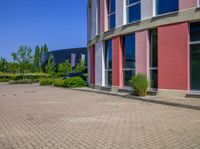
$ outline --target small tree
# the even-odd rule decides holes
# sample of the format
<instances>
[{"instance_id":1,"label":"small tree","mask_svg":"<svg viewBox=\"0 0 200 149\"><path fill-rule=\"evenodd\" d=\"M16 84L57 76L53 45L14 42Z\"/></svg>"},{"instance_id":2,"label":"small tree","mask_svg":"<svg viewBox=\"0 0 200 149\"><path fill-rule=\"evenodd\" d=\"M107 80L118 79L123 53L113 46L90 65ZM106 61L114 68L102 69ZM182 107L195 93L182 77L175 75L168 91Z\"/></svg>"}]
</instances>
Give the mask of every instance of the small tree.
<instances>
[{"instance_id":1,"label":"small tree","mask_svg":"<svg viewBox=\"0 0 200 149\"><path fill-rule=\"evenodd\" d=\"M45 43L43 49L44 53L47 53L48 52L48 48L46 44Z\"/></svg>"},{"instance_id":2,"label":"small tree","mask_svg":"<svg viewBox=\"0 0 200 149\"><path fill-rule=\"evenodd\" d=\"M146 96L148 87L149 87L149 82L146 75L139 73L135 76L134 76L130 82L130 84L139 96Z\"/></svg>"},{"instance_id":3,"label":"small tree","mask_svg":"<svg viewBox=\"0 0 200 149\"><path fill-rule=\"evenodd\" d=\"M23 73L23 78L25 78L25 75L28 70L30 70L32 63L32 58L31 54L32 50L30 47L26 46L20 46L18 51L16 53L14 52L13 51L12 56L15 62L19 65L20 69L20 72Z\"/></svg>"},{"instance_id":4,"label":"small tree","mask_svg":"<svg viewBox=\"0 0 200 149\"><path fill-rule=\"evenodd\" d=\"M0 60L0 72L7 72L8 70L8 66L9 64L6 60L6 59L1 57Z\"/></svg>"},{"instance_id":5,"label":"small tree","mask_svg":"<svg viewBox=\"0 0 200 149\"><path fill-rule=\"evenodd\" d=\"M12 73L16 73L20 72L20 68L19 64L18 64L15 62L10 62L8 65L8 72Z\"/></svg>"},{"instance_id":6,"label":"small tree","mask_svg":"<svg viewBox=\"0 0 200 149\"><path fill-rule=\"evenodd\" d=\"M40 71L40 47L38 46L37 45L35 49L34 60L34 65L35 69L37 72Z\"/></svg>"},{"instance_id":7,"label":"small tree","mask_svg":"<svg viewBox=\"0 0 200 149\"><path fill-rule=\"evenodd\" d=\"M74 72L79 73L84 72L87 68L84 60L80 60L78 64L76 64L76 66L74 70Z\"/></svg>"},{"instance_id":8,"label":"small tree","mask_svg":"<svg viewBox=\"0 0 200 149\"><path fill-rule=\"evenodd\" d=\"M54 60L54 56L51 54L50 54L47 65L46 64L45 69L46 73L47 73L52 76L56 75L55 74L55 72L56 66Z\"/></svg>"},{"instance_id":9,"label":"small tree","mask_svg":"<svg viewBox=\"0 0 200 149\"><path fill-rule=\"evenodd\" d=\"M62 76L61 77L69 75L71 72L72 74L72 68L71 63L67 60L63 63L59 64L58 69L58 76Z\"/></svg>"}]
</instances>

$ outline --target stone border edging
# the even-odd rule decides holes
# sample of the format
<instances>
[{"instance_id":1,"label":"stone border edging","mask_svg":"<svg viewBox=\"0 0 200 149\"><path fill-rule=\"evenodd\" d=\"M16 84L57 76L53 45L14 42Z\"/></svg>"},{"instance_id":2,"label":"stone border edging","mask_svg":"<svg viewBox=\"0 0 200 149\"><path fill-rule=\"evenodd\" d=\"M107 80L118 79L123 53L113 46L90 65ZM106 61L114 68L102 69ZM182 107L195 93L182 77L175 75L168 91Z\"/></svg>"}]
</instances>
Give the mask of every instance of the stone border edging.
<instances>
[{"instance_id":1,"label":"stone border edging","mask_svg":"<svg viewBox=\"0 0 200 149\"><path fill-rule=\"evenodd\" d=\"M107 92L95 90L88 90L82 89L78 88L80 89L72 89L70 90L81 91L96 93L108 95L121 97L129 99L133 99L135 100L147 102L152 103L165 105L170 106L182 108L196 110L200 110L200 106L195 106L181 103L177 103L173 102L162 101L151 99L147 99L143 97L134 96L129 94L130 95L122 95L115 93L111 92Z\"/></svg>"}]
</instances>

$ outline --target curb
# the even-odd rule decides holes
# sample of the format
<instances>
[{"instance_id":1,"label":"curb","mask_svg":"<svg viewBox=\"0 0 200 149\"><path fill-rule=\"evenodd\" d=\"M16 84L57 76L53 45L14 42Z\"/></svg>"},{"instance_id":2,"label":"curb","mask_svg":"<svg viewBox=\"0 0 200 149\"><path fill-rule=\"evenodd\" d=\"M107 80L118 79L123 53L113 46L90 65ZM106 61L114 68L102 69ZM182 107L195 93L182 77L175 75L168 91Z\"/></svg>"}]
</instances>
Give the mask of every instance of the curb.
<instances>
[{"instance_id":1,"label":"curb","mask_svg":"<svg viewBox=\"0 0 200 149\"><path fill-rule=\"evenodd\" d=\"M91 90L77 89L70 89L72 90L79 91L90 92L95 93L108 95L122 97L124 98L136 100L146 102L152 103L165 105L170 106L182 108L196 110L200 110L200 106L195 106L186 104L178 103L173 102L161 101L150 99L144 99L146 98L130 95L122 95L114 93L108 92L104 92L95 90Z\"/></svg>"}]
</instances>

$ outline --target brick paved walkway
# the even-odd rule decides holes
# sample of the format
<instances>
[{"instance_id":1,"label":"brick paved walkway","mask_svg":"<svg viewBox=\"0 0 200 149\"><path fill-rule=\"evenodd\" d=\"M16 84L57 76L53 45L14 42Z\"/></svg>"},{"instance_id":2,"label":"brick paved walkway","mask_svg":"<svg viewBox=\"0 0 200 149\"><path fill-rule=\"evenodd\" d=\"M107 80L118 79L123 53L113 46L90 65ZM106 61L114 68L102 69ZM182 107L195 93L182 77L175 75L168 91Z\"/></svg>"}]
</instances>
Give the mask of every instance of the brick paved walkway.
<instances>
[{"instance_id":1,"label":"brick paved walkway","mask_svg":"<svg viewBox=\"0 0 200 149\"><path fill-rule=\"evenodd\" d=\"M100 94L75 91L60 88L46 87L40 87L36 84L32 85L0 85L0 149L21 148L46 148L89 149L127 149L131 148L140 149L163 149L167 148L180 149L200 149L200 111L180 108L138 101Z\"/></svg>"}]
</instances>

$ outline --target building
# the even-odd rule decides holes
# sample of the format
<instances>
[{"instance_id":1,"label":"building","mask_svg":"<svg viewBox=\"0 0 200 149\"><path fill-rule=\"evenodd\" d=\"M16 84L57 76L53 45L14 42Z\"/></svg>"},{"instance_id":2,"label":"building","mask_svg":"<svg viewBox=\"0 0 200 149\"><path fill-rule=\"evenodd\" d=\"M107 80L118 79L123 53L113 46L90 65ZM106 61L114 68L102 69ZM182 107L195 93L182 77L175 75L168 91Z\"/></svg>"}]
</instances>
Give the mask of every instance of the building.
<instances>
[{"instance_id":1,"label":"building","mask_svg":"<svg viewBox=\"0 0 200 149\"><path fill-rule=\"evenodd\" d=\"M160 95L174 93L172 94L184 96L189 93L193 92L194 93L200 91L200 0L88 0L88 59L89 83L96 87L109 87L115 90L120 89L128 88L129 82L133 75L140 73L146 74L151 83L150 89L155 89Z\"/></svg>"},{"instance_id":2,"label":"building","mask_svg":"<svg viewBox=\"0 0 200 149\"><path fill-rule=\"evenodd\" d=\"M72 67L75 67L76 64L79 63L80 59L84 60L86 63L87 65L87 48L83 47L84 48L74 48L68 49L56 50L45 53L41 56L41 62L40 62L42 66L45 66L47 63L50 55L52 54L54 57L54 61L56 65L60 65L58 64L65 62L63 61L68 60L70 63L71 61Z\"/></svg>"}]
</instances>

